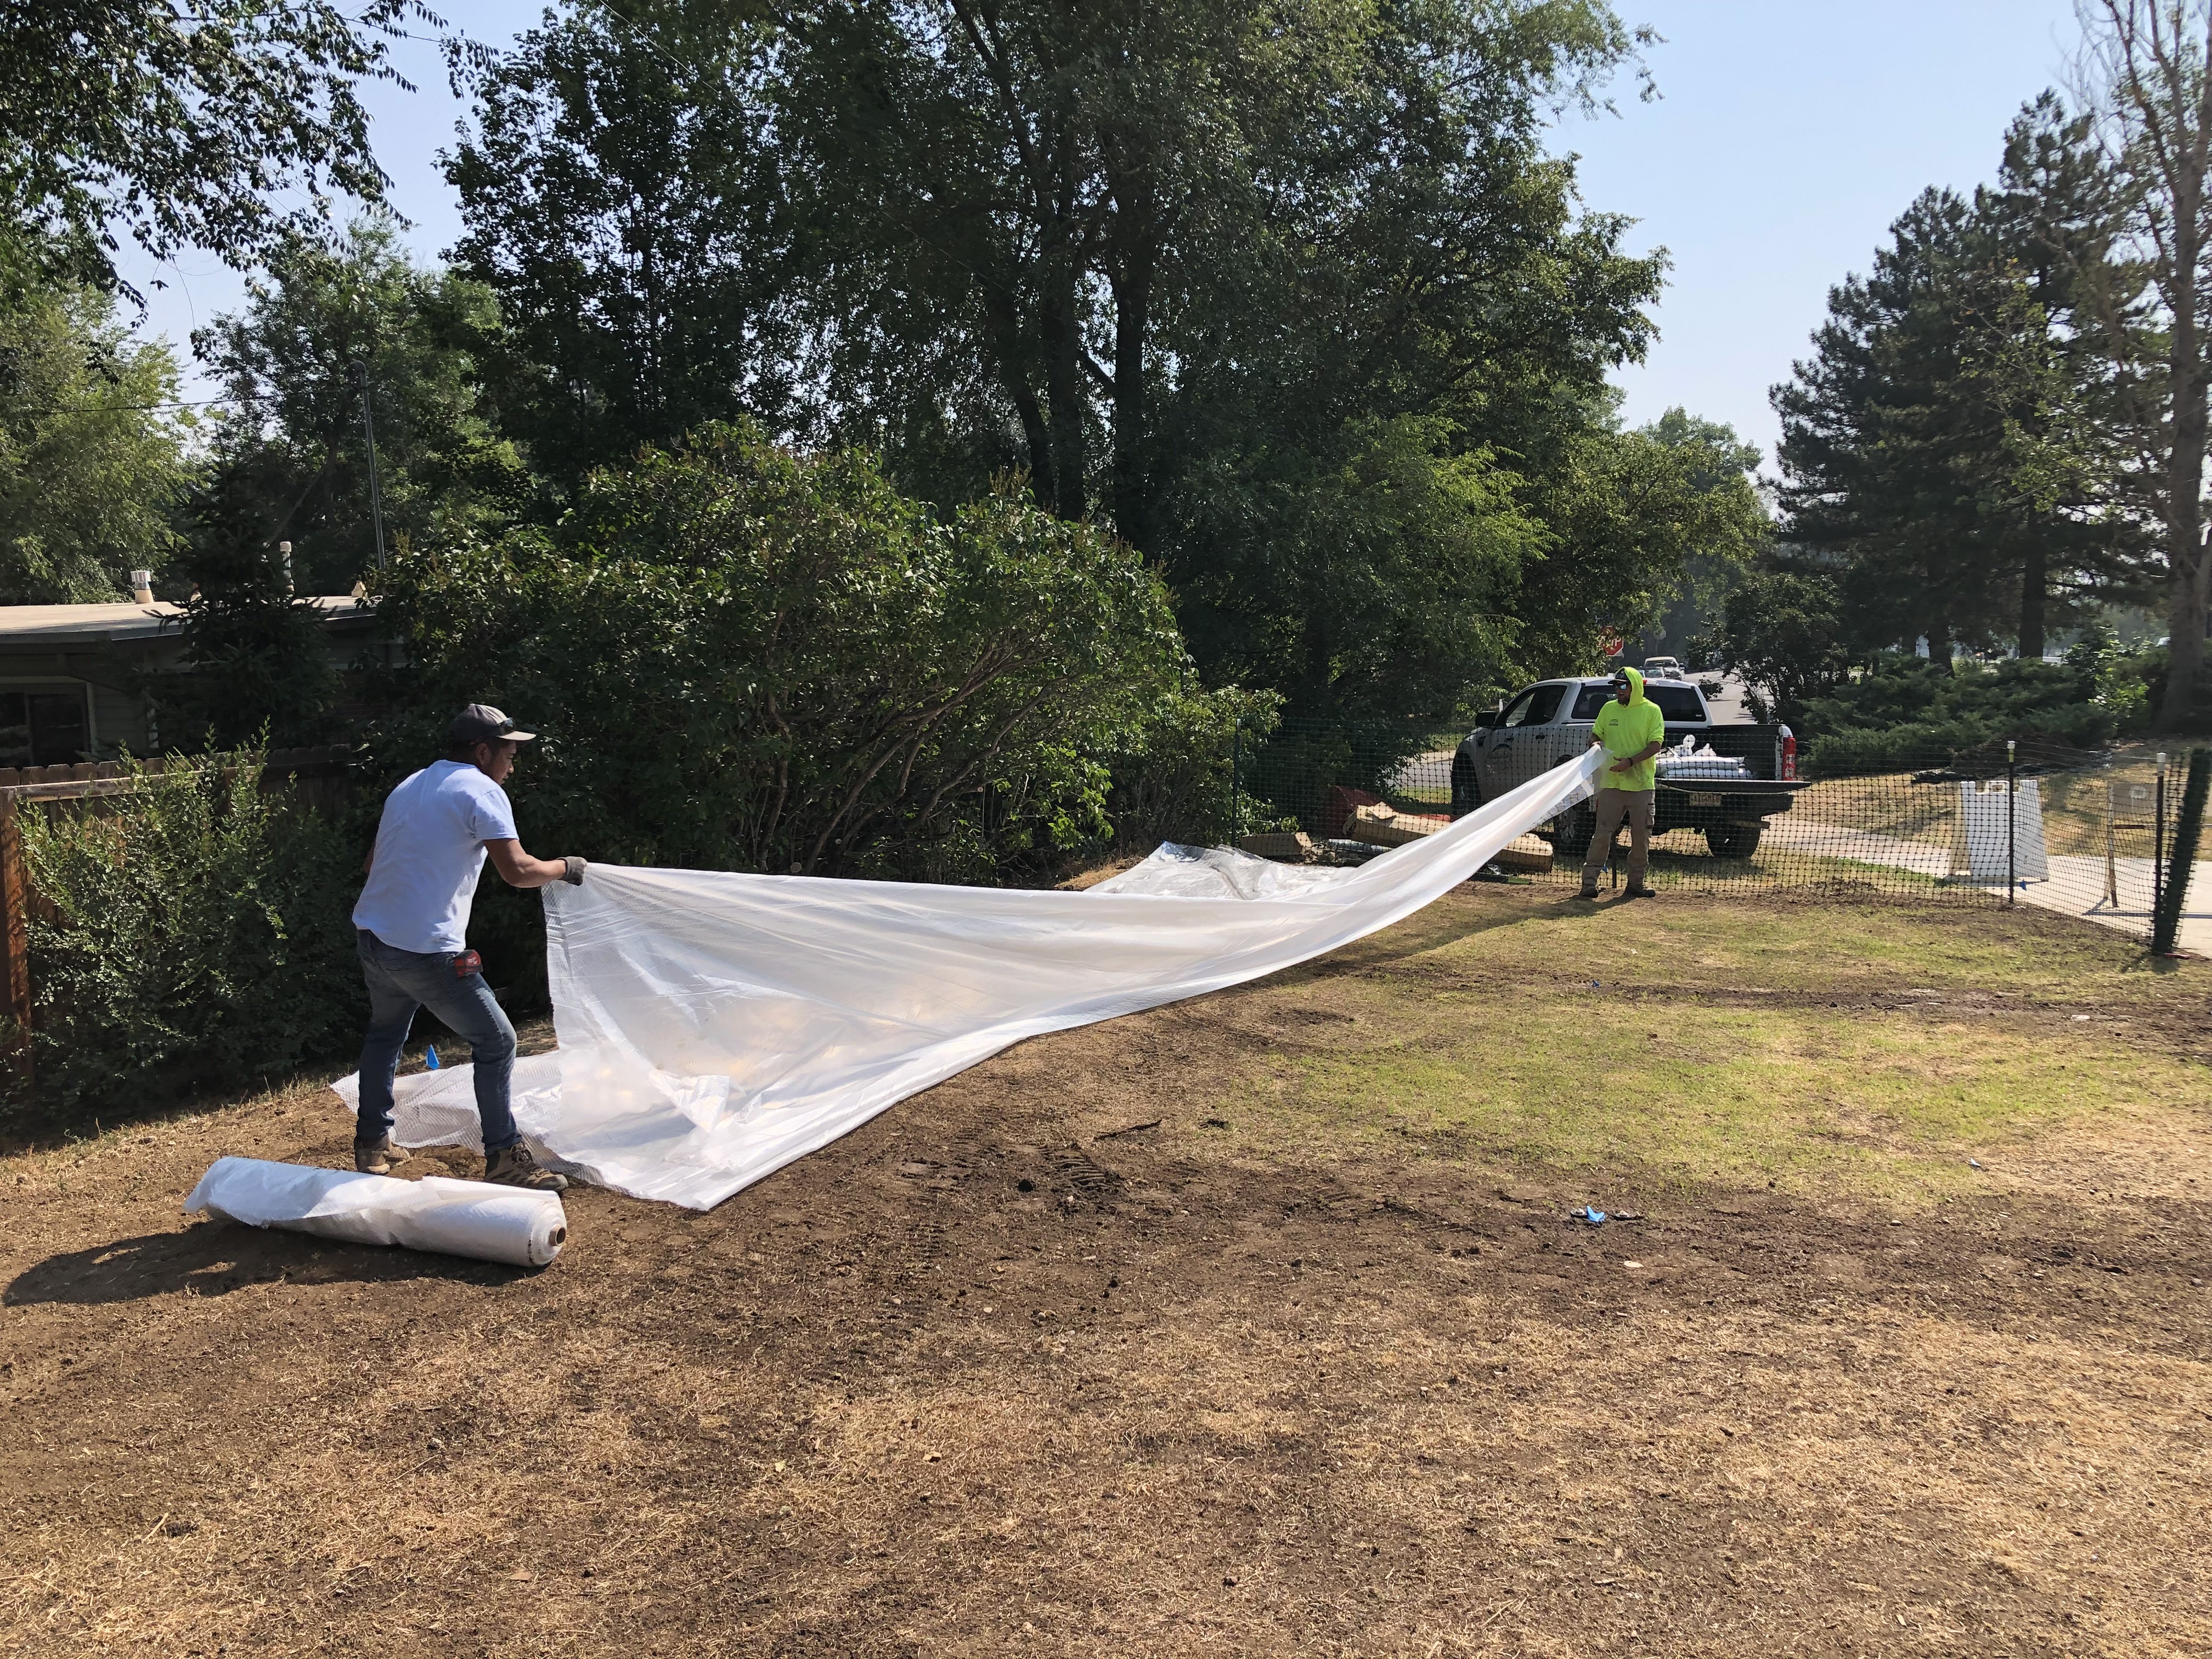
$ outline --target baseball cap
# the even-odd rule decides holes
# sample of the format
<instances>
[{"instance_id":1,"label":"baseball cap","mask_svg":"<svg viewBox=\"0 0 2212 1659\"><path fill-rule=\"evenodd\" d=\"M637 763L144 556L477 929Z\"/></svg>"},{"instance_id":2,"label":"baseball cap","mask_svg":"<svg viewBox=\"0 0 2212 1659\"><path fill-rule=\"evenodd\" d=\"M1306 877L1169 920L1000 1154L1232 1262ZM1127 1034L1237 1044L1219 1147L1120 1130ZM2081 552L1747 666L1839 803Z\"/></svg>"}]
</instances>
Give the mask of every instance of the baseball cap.
<instances>
[{"instance_id":1,"label":"baseball cap","mask_svg":"<svg viewBox=\"0 0 2212 1659\"><path fill-rule=\"evenodd\" d=\"M456 748L485 741L507 741L524 743L534 740L537 733L517 730L512 719L495 707L474 702L459 712L448 726L448 740Z\"/></svg>"}]
</instances>

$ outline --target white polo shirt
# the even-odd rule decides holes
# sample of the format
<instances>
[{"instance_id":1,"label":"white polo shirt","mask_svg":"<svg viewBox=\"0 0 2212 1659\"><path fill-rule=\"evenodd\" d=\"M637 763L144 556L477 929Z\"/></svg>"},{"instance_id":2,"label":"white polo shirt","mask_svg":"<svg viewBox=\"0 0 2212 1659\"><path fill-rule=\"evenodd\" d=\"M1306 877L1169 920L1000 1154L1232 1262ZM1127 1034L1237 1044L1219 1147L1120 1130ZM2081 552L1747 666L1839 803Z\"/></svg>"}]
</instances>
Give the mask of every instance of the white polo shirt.
<instances>
[{"instance_id":1,"label":"white polo shirt","mask_svg":"<svg viewBox=\"0 0 2212 1659\"><path fill-rule=\"evenodd\" d=\"M369 876L352 915L352 922L394 948L422 954L453 954L464 950L472 900L485 860L487 841L518 838L506 791L475 766L447 759L410 775L392 791L382 811Z\"/></svg>"}]
</instances>

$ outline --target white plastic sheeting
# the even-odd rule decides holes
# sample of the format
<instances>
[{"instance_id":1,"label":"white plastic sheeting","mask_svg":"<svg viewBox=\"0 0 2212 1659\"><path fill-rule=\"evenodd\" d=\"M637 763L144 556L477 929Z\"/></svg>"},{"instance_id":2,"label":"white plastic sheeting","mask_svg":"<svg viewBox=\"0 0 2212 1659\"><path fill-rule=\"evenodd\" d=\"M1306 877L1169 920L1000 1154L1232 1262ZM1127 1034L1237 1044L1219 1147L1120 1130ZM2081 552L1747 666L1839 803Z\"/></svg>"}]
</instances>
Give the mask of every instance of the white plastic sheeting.
<instances>
[{"instance_id":1,"label":"white plastic sheeting","mask_svg":"<svg viewBox=\"0 0 2212 1659\"><path fill-rule=\"evenodd\" d=\"M185 1202L185 1213L205 1212L252 1226L294 1231L349 1243L401 1246L526 1267L551 1263L566 1239L565 1209L557 1194L441 1177L413 1181L236 1157L217 1158Z\"/></svg>"},{"instance_id":2,"label":"white plastic sheeting","mask_svg":"<svg viewBox=\"0 0 2212 1659\"><path fill-rule=\"evenodd\" d=\"M1602 756L1592 749L1425 838L1348 871L1275 866L1237 854L1167 847L1133 870L1080 894L594 866L581 887L547 887L548 963L560 1050L516 1063L514 1100L517 1124L549 1163L631 1194L704 1209L854 1128L877 1113L1026 1037L1135 1012L1250 980L1314 957L1400 921L1474 873L1510 842L1588 795ZM478 1144L470 1067L453 1066L400 1079L395 1136L403 1145Z\"/></svg>"}]
</instances>

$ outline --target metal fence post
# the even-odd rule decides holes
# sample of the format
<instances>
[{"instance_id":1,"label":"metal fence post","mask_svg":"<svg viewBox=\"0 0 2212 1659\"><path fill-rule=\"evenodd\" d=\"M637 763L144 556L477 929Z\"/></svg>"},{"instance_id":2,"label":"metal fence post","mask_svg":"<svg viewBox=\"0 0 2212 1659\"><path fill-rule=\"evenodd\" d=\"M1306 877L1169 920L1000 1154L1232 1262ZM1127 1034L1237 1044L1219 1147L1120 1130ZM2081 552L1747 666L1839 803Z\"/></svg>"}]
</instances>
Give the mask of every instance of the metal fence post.
<instances>
[{"instance_id":1,"label":"metal fence post","mask_svg":"<svg viewBox=\"0 0 2212 1659\"><path fill-rule=\"evenodd\" d=\"M2152 951L2154 956L2172 956L2176 951L2179 932L2202 830L2208 786L2212 786L2212 751L2200 747L2191 750L2171 855L2172 868L2154 921Z\"/></svg>"},{"instance_id":2,"label":"metal fence post","mask_svg":"<svg viewBox=\"0 0 2212 1659\"><path fill-rule=\"evenodd\" d=\"M2008 840L2008 904L2015 904L2019 885L2017 875L2016 836L2017 775L2016 759L2016 740L2008 739L2007 744L2008 770L2007 774L2008 789L2007 836Z\"/></svg>"},{"instance_id":3,"label":"metal fence post","mask_svg":"<svg viewBox=\"0 0 2212 1659\"><path fill-rule=\"evenodd\" d=\"M1233 729L1232 752L1231 845L1242 839L1241 739L1242 722L1241 714L1236 718Z\"/></svg>"},{"instance_id":4,"label":"metal fence post","mask_svg":"<svg viewBox=\"0 0 2212 1659\"><path fill-rule=\"evenodd\" d=\"M2156 919L2162 910L2165 878L2164 861L2165 856L2164 830L2166 809L2167 755L2162 751L2156 755L2154 819L2153 921L2155 933Z\"/></svg>"}]
</instances>

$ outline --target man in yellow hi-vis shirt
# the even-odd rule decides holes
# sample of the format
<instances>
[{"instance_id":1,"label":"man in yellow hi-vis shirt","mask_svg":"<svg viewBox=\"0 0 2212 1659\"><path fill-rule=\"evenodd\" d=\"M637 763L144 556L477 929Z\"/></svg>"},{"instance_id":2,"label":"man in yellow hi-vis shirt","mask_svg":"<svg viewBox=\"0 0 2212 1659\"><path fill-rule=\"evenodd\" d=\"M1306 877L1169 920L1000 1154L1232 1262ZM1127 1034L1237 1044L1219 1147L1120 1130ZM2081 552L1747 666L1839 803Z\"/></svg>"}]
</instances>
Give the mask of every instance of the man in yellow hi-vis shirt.
<instances>
[{"instance_id":1,"label":"man in yellow hi-vis shirt","mask_svg":"<svg viewBox=\"0 0 2212 1659\"><path fill-rule=\"evenodd\" d=\"M1591 742L1604 748L1609 759L1599 772L1599 787L1594 798L1595 824L1582 875L1581 899L1596 899L1598 875L1609 856L1624 817L1632 829L1626 898L1651 896L1645 878L1656 787L1656 757L1664 745L1664 716L1644 694L1644 676L1635 668L1623 667L1613 675L1614 700L1599 711L1592 729Z\"/></svg>"}]
</instances>

